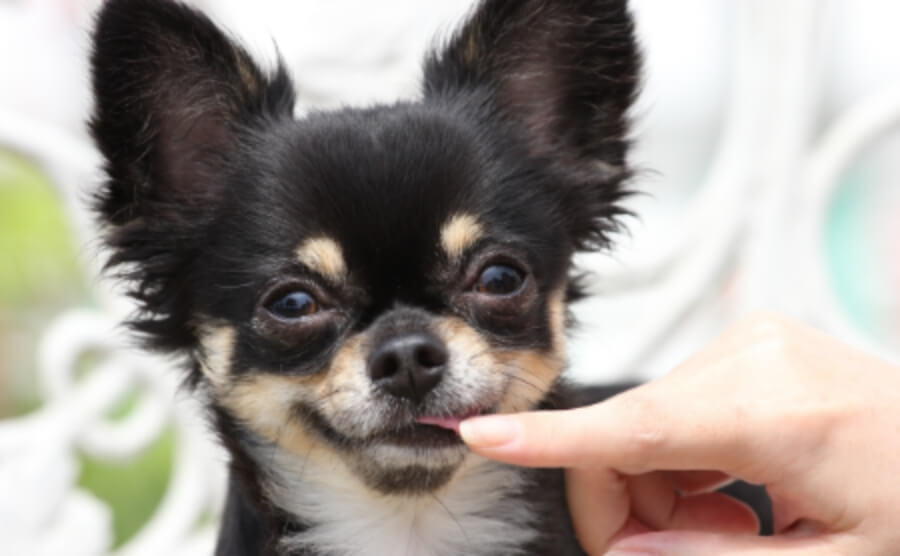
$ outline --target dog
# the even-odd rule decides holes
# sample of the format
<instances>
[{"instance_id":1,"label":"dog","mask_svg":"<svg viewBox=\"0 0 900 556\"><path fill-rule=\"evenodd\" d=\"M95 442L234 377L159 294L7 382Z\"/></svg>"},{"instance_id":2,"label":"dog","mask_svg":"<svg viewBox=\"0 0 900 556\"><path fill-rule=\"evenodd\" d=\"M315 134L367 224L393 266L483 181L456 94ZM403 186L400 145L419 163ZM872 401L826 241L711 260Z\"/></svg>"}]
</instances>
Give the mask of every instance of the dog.
<instances>
[{"instance_id":1,"label":"dog","mask_svg":"<svg viewBox=\"0 0 900 556\"><path fill-rule=\"evenodd\" d=\"M566 329L573 323L568 306L585 292L572 255L609 247L611 233L618 229L633 172L628 162L629 112L640 82L641 57L626 0L481 0L461 27L426 56L420 99L295 117L295 91L284 65L265 71L241 46L200 12L173 0L108 0L99 11L93 36L92 77L95 104L89 127L105 162L105 179L94 204L111 254L106 267L126 283L139 308L130 324L148 347L182 359L188 385L204 401L215 429L230 454L229 490L216 555L421 555L582 555L567 512L561 470L518 468L481 459L468 451L453 429L470 415L572 407L608 397L618 388L573 388L560 377L566 366Z\"/></svg>"}]
</instances>

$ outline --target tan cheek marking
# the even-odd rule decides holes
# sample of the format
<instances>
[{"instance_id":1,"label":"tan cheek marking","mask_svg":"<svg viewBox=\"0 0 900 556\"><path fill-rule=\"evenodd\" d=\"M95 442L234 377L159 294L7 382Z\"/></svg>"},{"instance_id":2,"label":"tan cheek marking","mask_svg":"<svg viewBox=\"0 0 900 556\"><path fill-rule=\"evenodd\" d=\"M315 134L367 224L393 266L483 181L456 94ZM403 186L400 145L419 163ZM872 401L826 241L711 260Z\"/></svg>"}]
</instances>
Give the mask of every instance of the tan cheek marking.
<instances>
[{"instance_id":1,"label":"tan cheek marking","mask_svg":"<svg viewBox=\"0 0 900 556\"><path fill-rule=\"evenodd\" d=\"M441 229L441 241L443 249L451 259L455 259L459 257L470 247L482 237L483 233L483 229L481 225L474 216L467 214L457 214L450 219Z\"/></svg>"},{"instance_id":2,"label":"tan cheek marking","mask_svg":"<svg viewBox=\"0 0 900 556\"><path fill-rule=\"evenodd\" d=\"M476 372L488 374L476 380L486 386L485 381L495 380L498 387L506 386L498 410L503 413L527 410L533 407L536 402L543 398L558 375L562 367L555 356L528 350L512 350L492 349L480 334L459 318L442 319L437 326L437 330L453 353L470 357ZM512 374L513 378L505 377Z\"/></svg>"},{"instance_id":3,"label":"tan cheek marking","mask_svg":"<svg viewBox=\"0 0 900 556\"><path fill-rule=\"evenodd\" d=\"M531 350L525 351L509 351L498 353L498 359L509 366L521 379L511 381L501 405L501 412L516 412L531 409L547 393L564 369L566 344L565 335L565 293L563 289L552 294L548 302L548 309L552 338L552 347L548 353Z\"/></svg>"},{"instance_id":4,"label":"tan cheek marking","mask_svg":"<svg viewBox=\"0 0 900 556\"><path fill-rule=\"evenodd\" d=\"M472 358L490 357L490 347L480 334L458 317L441 318L436 325L436 331L454 354L465 354ZM480 360L475 363L482 363Z\"/></svg>"},{"instance_id":5,"label":"tan cheek marking","mask_svg":"<svg viewBox=\"0 0 900 556\"><path fill-rule=\"evenodd\" d=\"M356 407L367 402L367 396L369 389L368 379L365 370L365 356L363 346L366 337L360 333L346 340L334 358L323 381L314 388L315 395L326 411L344 411L350 407Z\"/></svg>"},{"instance_id":6,"label":"tan cheek marking","mask_svg":"<svg viewBox=\"0 0 900 556\"><path fill-rule=\"evenodd\" d=\"M331 447L316 437L293 412L295 403L304 400L318 404L320 410L326 414L364 405L367 388L363 371L360 367L363 360L362 345L364 339L360 334L349 339L334 358L330 368L320 373L302 377L265 374L243 378L228 388L219 392L219 399L236 417L265 439L301 457L307 458L313 451L333 455Z\"/></svg>"},{"instance_id":7,"label":"tan cheek marking","mask_svg":"<svg viewBox=\"0 0 900 556\"><path fill-rule=\"evenodd\" d=\"M201 371L214 387L222 387L228 382L231 363L234 351L235 339L235 330L229 326L210 326L203 329L200 340L202 353L201 366Z\"/></svg>"},{"instance_id":8,"label":"tan cheek marking","mask_svg":"<svg viewBox=\"0 0 900 556\"><path fill-rule=\"evenodd\" d=\"M506 413L524 411L532 409L537 402L544 398L563 369L563 359L553 353L544 353L528 350L530 351L511 351L498 354L498 360L516 374L518 378L511 380L500 405L500 413Z\"/></svg>"},{"instance_id":9,"label":"tan cheek marking","mask_svg":"<svg viewBox=\"0 0 900 556\"><path fill-rule=\"evenodd\" d=\"M221 396L220 402L233 413L236 417L264 439L285 449L299 456L306 457L312 453L314 448L327 446L311 434L292 412L294 403L304 397L302 392L308 391L308 386L303 384L306 378L265 375L259 375L240 380Z\"/></svg>"},{"instance_id":10,"label":"tan cheek marking","mask_svg":"<svg viewBox=\"0 0 900 556\"><path fill-rule=\"evenodd\" d=\"M323 237L307 239L296 251L296 255L301 263L330 280L337 282L341 281L346 275L346 265L340 245L331 238Z\"/></svg>"}]
</instances>

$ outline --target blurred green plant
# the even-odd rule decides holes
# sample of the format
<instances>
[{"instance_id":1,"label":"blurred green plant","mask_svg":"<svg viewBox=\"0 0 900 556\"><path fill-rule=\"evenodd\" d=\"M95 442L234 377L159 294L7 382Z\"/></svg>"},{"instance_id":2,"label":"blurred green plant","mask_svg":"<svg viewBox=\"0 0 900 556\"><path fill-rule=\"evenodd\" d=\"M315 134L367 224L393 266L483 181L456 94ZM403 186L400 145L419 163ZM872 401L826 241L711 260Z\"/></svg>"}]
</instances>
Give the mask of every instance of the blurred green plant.
<instances>
[{"instance_id":1,"label":"blurred green plant","mask_svg":"<svg viewBox=\"0 0 900 556\"><path fill-rule=\"evenodd\" d=\"M6 151L0 151L0 418L26 413L39 404L36 396L34 355L39 335L54 315L64 308L88 300L88 294L79 269L77 248L69 229L67 217L51 183L38 167L22 157Z\"/></svg>"},{"instance_id":2,"label":"blurred green plant","mask_svg":"<svg viewBox=\"0 0 900 556\"><path fill-rule=\"evenodd\" d=\"M174 449L174 432L169 430L137 458L131 461L112 463L83 458L79 486L91 492L113 509L114 546L118 547L135 534L151 516L161 500L170 475Z\"/></svg>"},{"instance_id":3,"label":"blurred green plant","mask_svg":"<svg viewBox=\"0 0 900 556\"><path fill-rule=\"evenodd\" d=\"M80 275L77 250L63 209L50 183L39 169L22 158L8 152L0 152L0 262L0 308L5 311L13 309L27 309L35 305L57 304L86 294Z\"/></svg>"},{"instance_id":4,"label":"blurred green plant","mask_svg":"<svg viewBox=\"0 0 900 556\"><path fill-rule=\"evenodd\" d=\"M66 213L50 181L37 166L20 156L0 150L0 419L24 414L40 406L36 385L35 352L40 335L54 316L70 307L90 303L90 294L79 263L79 247L75 242ZM174 448L174 433L170 430L147 450L131 461L110 463L83 457L79 485L107 503L112 510L115 546L119 546L142 527L159 503L170 475ZM137 401L134 397L123 402L109 417L122 419ZM84 364L90 366L90 356Z\"/></svg>"}]
</instances>

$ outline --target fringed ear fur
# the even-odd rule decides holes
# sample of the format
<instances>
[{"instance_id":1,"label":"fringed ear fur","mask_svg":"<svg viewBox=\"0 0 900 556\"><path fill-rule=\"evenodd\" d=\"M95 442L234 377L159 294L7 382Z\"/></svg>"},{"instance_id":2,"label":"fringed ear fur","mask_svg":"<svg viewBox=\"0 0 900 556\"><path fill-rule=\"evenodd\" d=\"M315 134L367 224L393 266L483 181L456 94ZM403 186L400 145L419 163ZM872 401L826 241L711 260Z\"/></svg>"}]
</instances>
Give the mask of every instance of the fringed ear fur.
<instances>
[{"instance_id":1,"label":"fringed ear fur","mask_svg":"<svg viewBox=\"0 0 900 556\"><path fill-rule=\"evenodd\" d=\"M96 209L107 230L106 240L112 251L107 265L118 269L134 286L131 292L142 310L133 323L155 346L170 349L188 346L192 340L186 326L185 279L190 275L193 256L216 209L226 194L226 169L239 145L240 131L263 119L292 116L294 101L294 89L282 66L267 74L254 63L245 50L231 40L203 14L172 0L108 0L99 12L93 36L92 77L95 104L90 126L95 142L105 159L106 182L96 196Z\"/></svg>"},{"instance_id":2,"label":"fringed ear fur","mask_svg":"<svg viewBox=\"0 0 900 556\"><path fill-rule=\"evenodd\" d=\"M577 249L590 249L606 246L608 233L617 226L615 217L623 212L617 205L631 171L627 163L629 111L638 90L641 61L632 18L625 0L484 0L444 46L435 50L426 60L424 87L426 99L465 97L475 90L487 96L491 117L515 131L530 155L547 161L559 175L566 209L571 213L571 234Z\"/></svg>"}]
</instances>

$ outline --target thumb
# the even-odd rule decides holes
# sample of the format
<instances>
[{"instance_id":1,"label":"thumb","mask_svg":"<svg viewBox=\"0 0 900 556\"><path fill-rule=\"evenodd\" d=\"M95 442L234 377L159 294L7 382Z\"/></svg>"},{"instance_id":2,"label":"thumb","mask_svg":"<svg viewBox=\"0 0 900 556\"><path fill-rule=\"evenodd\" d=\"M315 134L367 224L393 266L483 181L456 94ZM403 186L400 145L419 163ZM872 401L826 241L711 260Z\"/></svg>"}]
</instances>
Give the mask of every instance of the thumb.
<instances>
[{"instance_id":1,"label":"thumb","mask_svg":"<svg viewBox=\"0 0 900 556\"><path fill-rule=\"evenodd\" d=\"M689 531L665 531L639 534L624 538L611 545L606 556L800 556L836 556L855 552L842 547L833 537L790 537L786 536L764 537L715 534Z\"/></svg>"}]
</instances>

